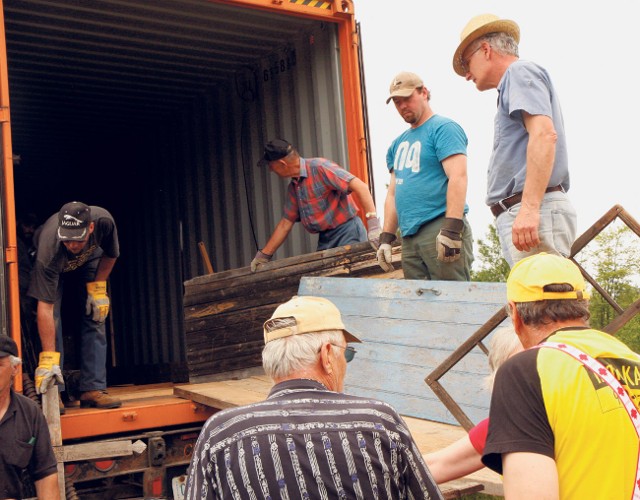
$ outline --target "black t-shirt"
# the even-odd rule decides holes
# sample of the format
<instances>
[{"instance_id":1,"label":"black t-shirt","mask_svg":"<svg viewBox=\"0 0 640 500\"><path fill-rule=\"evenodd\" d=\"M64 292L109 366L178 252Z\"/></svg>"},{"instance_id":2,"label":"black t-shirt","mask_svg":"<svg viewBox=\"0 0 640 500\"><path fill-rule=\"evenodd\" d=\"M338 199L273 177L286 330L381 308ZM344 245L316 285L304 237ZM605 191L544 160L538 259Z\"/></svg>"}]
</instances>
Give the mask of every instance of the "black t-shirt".
<instances>
[{"instance_id":1,"label":"black t-shirt","mask_svg":"<svg viewBox=\"0 0 640 500\"><path fill-rule=\"evenodd\" d=\"M27 470L32 480L37 481L57 472L57 464L51 443L49 432L45 417L38 405L30 399L11 390L10 396L11 400L6 413L0 422L0 498L13 498L18 499L23 497L21 480L23 470Z\"/></svg>"},{"instance_id":2,"label":"black t-shirt","mask_svg":"<svg viewBox=\"0 0 640 500\"><path fill-rule=\"evenodd\" d=\"M28 291L28 295L38 300L49 303L54 303L61 273L72 271L79 268L92 258L99 247L107 257L115 258L119 257L119 246L116 226L113 218L107 210L96 206L91 206L91 213L94 224L94 231L90 236L86 246L80 254L74 255L68 252L57 236L58 222L58 213L52 215L44 224L41 231L36 234L35 241L37 248L37 254Z\"/></svg>"}]
</instances>

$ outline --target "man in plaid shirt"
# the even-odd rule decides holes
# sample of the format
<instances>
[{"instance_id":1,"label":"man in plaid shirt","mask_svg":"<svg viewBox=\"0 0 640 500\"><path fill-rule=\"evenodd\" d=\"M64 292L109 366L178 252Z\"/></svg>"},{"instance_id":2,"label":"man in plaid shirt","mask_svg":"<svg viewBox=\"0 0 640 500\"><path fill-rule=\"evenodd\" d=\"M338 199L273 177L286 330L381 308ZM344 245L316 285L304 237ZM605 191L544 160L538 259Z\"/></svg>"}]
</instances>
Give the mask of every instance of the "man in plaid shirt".
<instances>
[{"instance_id":1,"label":"man in plaid shirt","mask_svg":"<svg viewBox=\"0 0 640 500\"><path fill-rule=\"evenodd\" d=\"M281 178L291 178L288 188L288 193L284 208L284 214L265 246L258 251L251 263L251 269L253 273L263 264L270 261L274 253L286 239L296 222L301 222L307 231L319 235L317 250L322 250L369 240L375 250L377 249L381 230L380 222L376 214L375 204L366 184L334 162L324 158L302 158L288 141L276 138L265 145L263 158L257 165L267 166ZM366 214L368 230L366 230L362 221L357 215L358 208L350 195L351 191L356 194Z\"/></svg>"}]
</instances>

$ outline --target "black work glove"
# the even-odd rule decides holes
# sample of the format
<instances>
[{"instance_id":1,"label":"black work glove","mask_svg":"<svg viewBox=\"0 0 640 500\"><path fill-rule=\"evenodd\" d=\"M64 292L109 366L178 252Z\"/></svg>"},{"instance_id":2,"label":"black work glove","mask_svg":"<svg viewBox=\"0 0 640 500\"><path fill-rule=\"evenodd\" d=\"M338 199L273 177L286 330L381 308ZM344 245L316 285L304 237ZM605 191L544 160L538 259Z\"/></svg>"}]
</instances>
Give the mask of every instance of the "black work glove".
<instances>
[{"instance_id":1,"label":"black work glove","mask_svg":"<svg viewBox=\"0 0 640 500\"><path fill-rule=\"evenodd\" d=\"M462 235L464 224L462 219L452 218L445 217L440 231L436 239L437 255L437 260L448 263L456 261L461 257Z\"/></svg>"}]
</instances>

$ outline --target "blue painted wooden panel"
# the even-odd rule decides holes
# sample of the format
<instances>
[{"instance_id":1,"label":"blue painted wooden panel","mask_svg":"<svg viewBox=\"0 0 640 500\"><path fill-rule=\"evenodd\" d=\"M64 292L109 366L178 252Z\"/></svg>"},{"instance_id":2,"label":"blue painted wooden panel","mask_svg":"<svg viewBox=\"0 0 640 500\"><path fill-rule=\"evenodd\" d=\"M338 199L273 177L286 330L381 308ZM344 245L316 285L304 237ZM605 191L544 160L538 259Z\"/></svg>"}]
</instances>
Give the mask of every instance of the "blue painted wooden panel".
<instances>
[{"instance_id":1,"label":"blue painted wooden panel","mask_svg":"<svg viewBox=\"0 0 640 500\"><path fill-rule=\"evenodd\" d=\"M351 278L305 277L300 282L299 295L314 295L328 298L340 309L346 328L363 340L363 345L354 345L358 352L354 361L349 364L344 391L353 394L381 399L391 403L401 414L457 425L458 423L426 383L424 379L462 343L476 331L506 303L505 283L491 283ZM486 355L477 346L439 381L475 424L488 415L490 394L484 387L484 379L489 373Z\"/></svg>"}]
</instances>

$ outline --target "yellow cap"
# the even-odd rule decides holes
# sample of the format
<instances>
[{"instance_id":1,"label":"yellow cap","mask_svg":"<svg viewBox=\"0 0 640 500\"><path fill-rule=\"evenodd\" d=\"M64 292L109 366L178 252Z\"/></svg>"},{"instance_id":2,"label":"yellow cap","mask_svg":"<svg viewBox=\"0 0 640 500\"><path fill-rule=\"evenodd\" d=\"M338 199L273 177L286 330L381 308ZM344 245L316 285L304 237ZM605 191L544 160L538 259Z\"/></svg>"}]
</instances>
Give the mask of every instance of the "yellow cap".
<instances>
[{"instance_id":1,"label":"yellow cap","mask_svg":"<svg viewBox=\"0 0 640 500\"><path fill-rule=\"evenodd\" d=\"M571 299L589 299L589 295L586 289L585 281L578 267L570 260L561 256L544 253L540 253L524 258L516 263L511 270L507 282L507 300L515 302L530 302L546 300ZM544 291L544 287L552 284L568 284L573 287L573 291L561 292L552 292Z\"/></svg>"},{"instance_id":2,"label":"yellow cap","mask_svg":"<svg viewBox=\"0 0 640 500\"><path fill-rule=\"evenodd\" d=\"M295 296L287 302L279 306L274 312L271 318L264 323L264 338L265 344L271 341L288 336L332 330L343 330L346 342L361 342L358 338L348 332L342 322L340 312L334 304L325 298L308 296Z\"/></svg>"}]
</instances>

